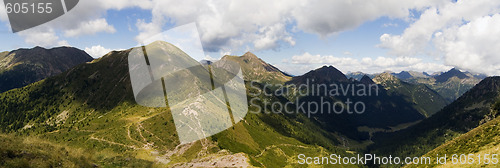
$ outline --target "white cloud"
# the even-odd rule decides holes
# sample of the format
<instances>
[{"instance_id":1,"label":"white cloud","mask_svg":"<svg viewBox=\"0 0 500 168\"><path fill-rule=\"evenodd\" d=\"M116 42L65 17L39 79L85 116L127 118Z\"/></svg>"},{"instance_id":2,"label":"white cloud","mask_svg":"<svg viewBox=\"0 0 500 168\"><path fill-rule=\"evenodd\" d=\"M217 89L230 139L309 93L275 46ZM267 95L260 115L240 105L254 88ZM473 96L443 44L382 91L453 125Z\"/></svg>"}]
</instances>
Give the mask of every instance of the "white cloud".
<instances>
[{"instance_id":1,"label":"white cloud","mask_svg":"<svg viewBox=\"0 0 500 168\"><path fill-rule=\"evenodd\" d=\"M463 0L456 2L447 2L443 4L432 7L424 11L420 17L407 28L402 34L398 35L385 34L380 37L381 42L380 47L389 49L389 53L398 56L410 56L420 54L434 55L438 59L444 60L445 65L452 66L471 71L485 73L492 75L500 75L500 60L498 56L500 52L500 40L496 37L500 37L500 1L496 0Z\"/></svg>"},{"instance_id":2,"label":"white cloud","mask_svg":"<svg viewBox=\"0 0 500 168\"><path fill-rule=\"evenodd\" d=\"M66 30L65 32L65 36L70 37L77 37L83 35L94 35L99 32L115 33L116 29L112 26L108 24L108 22L103 18L99 18L101 19L92 20L85 22L81 22L78 28L74 29Z\"/></svg>"},{"instance_id":3,"label":"white cloud","mask_svg":"<svg viewBox=\"0 0 500 168\"><path fill-rule=\"evenodd\" d=\"M323 1L317 0L281 0L269 1L265 0L245 1L216 1L194 0L181 1L167 0L145 0L141 1L131 0L110 1L90 0L81 1L74 9L63 16L47 24L47 26L56 30L62 30L67 37L77 37L81 35L94 34L102 32L112 33L117 31L102 18L109 9L119 10L131 7L136 7L151 10L152 16L152 21L138 20L136 24L139 33L135 39L139 42L163 31L164 25L181 25L192 22L197 22L204 48L210 51L215 51L233 49L250 45L254 50L261 50L276 49L285 45L294 46L296 41L290 32L302 31L317 34L323 37L355 28L365 22L385 16L393 18L409 18L409 10L414 9L420 10L433 5L440 4L442 0L415 1L411 0L374 0L370 1L358 0L352 0L348 1L342 0Z\"/></svg>"},{"instance_id":4,"label":"white cloud","mask_svg":"<svg viewBox=\"0 0 500 168\"><path fill-rule=\"evenodd\" d=\"M497 55L500 43L494 38L499 36L498 31L498 14L500 10L500 0L461 0L455 3L448 0L428 0L424 1L406 0L351 0L347 1L343 0L322 1L318 0L282 0L268 1L264 0L246 1L215 1L193 0L185 1L163 0L128 0L112 1L87 0L79 2L78 6L64 16L37 28L20 33L27 43L35 45L48 46L68 44L58 36L60 30L66 37L77 37L81 35L94 34L102 32L112 33L116 30L102 18L109 9L119 10L131 7L151 10L152 16L151 21L138 20L136 24L139 31L136 40L141 41L163 31L166 25L181 25L196 21L204 48L210 51L229 51L251 46L254 50L263 50L276 49L284 45L292 46L296 44L293 34L300 31L311 33L324 37L353 29L368 21L384 17L404 19L412 23L402 34L383 34L380 38L380 47L389 49L390 53L399 56L403 56L402 61L397 58L387 57L373 59L370 68L389 66L389 68L406 67L423 70L425 65L432 69L442 69L449 66L438 66L438 64L429 64L410 59L415 55L424 54L435 55L437 50L444 57L436 58L444 61L447 65L478 72L485 72L491 74L500 74L499 60ZM311 55L314 61L326 63L354 64L358 62L361 69L364 59L342 58L330 56L317 56ZM409 10L415 10L422 13L419 17L413 17ZM6 15L0 14L0 20L7 20ZM413 61L414 64L401 64ZM486 35L476 33L483 31ZM298 56L295 61L301 62Z\"/></svg>"},{"instance_id":5,"label":"white cloud","mask_svg":"<svg viewBox=\"0 0 500 168\"><path fill-rule=\"evenodd\" d=\"M314 33L325 36L352 29L357 27L363 23L370 20L374 20L380 17L385 16L396 18L405 18L409 16L409 9L419 9L440 3L441 0L418 1L408 0L372 0L368 1L362 0L349 0L351 1L340 0L328 1L314 0L304 1L293 11L293 16L297 22L298 28L310 33Z\"/></svg>"},{"instance_id":6,"label":"white cloud","mask_svg":"<svg viewBox=\"0 0 500 168\"><path fill-rule=\"evenodd\" d=\"M104 46L98 45L97 46L93 46L89 48L87 47L83 50L86 52L90 55L95 58L97 58L101 57L110 52L116 50L114 51L119 50L121 49L109 49L102 47Z\"/></svg>"},{"instance_id":7,"label":"white cloud","mask_svg":"<svg viewBox=\"0 0 500 168\"><path fill-rule=\"evenodd\" d=\"M152 4L151 1L121 0L115 1L87 0L79 1L77 6L62 16L44 24L31 29L20 32L19 35L24 38L26 43L33 45L43 46L48 47L64 45L68 45L66 41L61 39L60 32L64 32L65 35L69 37L76 37L81 35L94 34L104 32L112 33L116 31L112 26L107 23L105 19L101 18L106 12L108 10L112 9L119 10L130 7L139 7L143 9L150 9ZM5 21L7 20L7 15L5 15L5 10L2 4L0 7L0 20Z\"/></svg>"},{"instance_id":8,"label":"white cloud","mask_svg":"<svg viewBox=\"0 0 500 168\"><path fill-rule=\"evenodd\" d=\"M56 34L53 29L43 27L36 29L31 29L20 32L19 33L20 36L24 37L26 43L28 44L45 47L50 48L50 47L63 46L68 46L69 44L64 40L60 40L58 36Z\"/></svg>"},{"instance_id":9,"label":"white cloud","mask_svg":"<svg viewBox=\"0 0 500 168\"><path fill-rule=\"evenodd\" d=\"M355 28L365 22L385 16L393 18L408 18L410 9L416 9L420 10L426 7L441 3L442 0L416 1L412 0L374 0L370 1L358 0L347 1L343 0L324 1L314 0L281 0L269 1L265 0L243 1L208 1L200 0L184 1L162 0L152 0L152 10L153 18L151 22L138 21L137 25L141 33L137 37L138 41L146 36L158 33L165 24L172 23L179 25L195 21L198 25L204 48L210 51L216 51L244 46L250 43L257 50L275 49L285 45L295 45L295 40L289 31L294 32L300 30L311 33L317 34L323 37Z\"/></svg>"},{"instance_id":10,"label":"white cloud","mask_svg":"<svg viewBox=\"0 0 500 168\"><path fill-rule=\"evenodd\" d=\"M143 20L137 20L136 26L140 32L139 35L137 35L135 39L140 43L141 43L145 40L154 36L160 33L161 33L162 29L161 30L161 25L153 23L154 22L148 23L147 23Z\"/></svg>"},{"instance_id":11,"label":"white cloud","mask_svg":"<svg viewBox=\"0 0 500 168\"><path fill-rule=\"evenodd\" d=\"M445 29L441 32L436 33L434 43L438 49L438 50L442 52L444 56L444 60L446 64L456 66L462 69L482 73L486 73L492 75L500 75L500 59L499 55L500 51L500 29L500 14L496 14L492 16L487 16L475 19L465 25L458 27L452 27Z\"/></svg>"},{"instance_id":12,"label":"white cloud","mask_svg":"<svg viewBox=\"0 0 500 168\"><path fill-rule=\"evenodd\" d=\"M284 60L282 64L276 65L280 68L295 75L300 75L316 68L326 65L332 65L345 73L349 72L360 71L368 73L375 73L382 72L387 70L397 72L405 70L406 71L410 70L422 72L430 72L428 73L450 70L451 66L445 66L441 64L424 62L422 59L410 57L397 57L393 58L389 57L378 57L375 59L369 57L359 58L359 59L348 57L337 57L329 55L325 56L317 55L313 55L307 52L303 54L294 56L289 60Z\"/></svg>"},{"instance_id":13,"label":"white cloud","mask_svg":"<svg viewBox=\"0 0 500 168\"><path fill-rule=\"evenodd\" d=\"M209 55L206 55L204 59L203 60L215 61L220 60L218 58L214 58Z\"/></svg>"},{"instance_id":14,"label":"white cloud","mask_svg":"<svg viewBox=\"0 0 500 168\"><path fill-rule=\"evenodd\" d=\"M400 25L396 23L386 23L381 26L383 27L397 27Z\"/></svg>"},{"instance_id":15,"label":"white cloud","mask_svg":"<svg viewBox=\"0 0 500 168\"><path fill-rule=\"evenodd\" d=\"M354 64L358 64L360 63L356 60L352 58L344 57L324 56L318 55L311 55L311 54L307 52L302 55L297 55L292 57L290 63L295 64L330 64L341 65Z\"/></svg>"},{"instance_id":16,"label":"white cloud","mask_svg":"<svg viewBox=\"0 0 500 168\"><path fill-rule=\"evenodd\" d=\"M295 41L289 34L286 30L284 24L280 23L267 27L264 27L259 30L259 34L260 33L254 42L255 50L262 50L278 48L279 46L278 41L283 41L287 43L292 46L294 46L296 42Z\"/></svg>"},{"instance_id":17,"label":"white cloud","mask_svg":"<svg viewBox=\"0 0 500 168\"><path fill-rule=\"evenodd\" d=\"M5 6L4 5L0 5L0 21L7 21L8 19L7 13L5 9Z\"/></svg>"}]
</instances>

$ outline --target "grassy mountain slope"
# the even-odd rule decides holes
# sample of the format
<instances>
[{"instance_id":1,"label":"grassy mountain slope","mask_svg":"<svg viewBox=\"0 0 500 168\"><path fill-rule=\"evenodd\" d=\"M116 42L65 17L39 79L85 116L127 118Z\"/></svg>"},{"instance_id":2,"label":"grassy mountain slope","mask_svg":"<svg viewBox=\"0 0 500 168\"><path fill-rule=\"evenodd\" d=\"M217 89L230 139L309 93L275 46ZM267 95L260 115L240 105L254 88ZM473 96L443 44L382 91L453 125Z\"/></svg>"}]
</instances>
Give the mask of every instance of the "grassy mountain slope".
<instances>
[{"instance_id":1,"label":"grassy mountain slope","mask_svg":"<svg viewBox=\"0 0 500 168\"><path fill-rule=\"evenodd\" d=\"M485 79L454 102L444 108L439 112L427 119L405 130L393 133L382 133L376 134L374 138L375 144L370 148L372 152L384 155L411 156L420 156L432 150L440 145L465 133L496 117L496 112L491 108L493 103L498 99L500 86L500 77L490 77Z\"/></svg>"},{"instance_id":2,"label":"grassy mountain slope","mask_svg":"<svg viewBox=\"0 0 500 168\"><path fill-rule=\"evenodd\" d=\"M166 166L215 166L226 167L251 165L255 166L278 167L297 164L297 154L302 153L312 156L319 156L334 153L349 155L344 148L337 147L340 143L337 139L337 135L324 131L317 125L301 114L280 114L248 113L244 120L227 130L215 135L210 138L192 143L180 145L170 110L166 108L150 108L137 105L133 97L128 71L127 57L130 50L113 52L89 64L80 65L66 72L20 89L13 90L0 94L0 126L4 132L11 132L16 134L33 136L56 143L67 145L73 148L81 148L93 152L102 151L100 157L95 159L95 163L104 166L108 163L115 166L132 165L136 163L146 164L156 164ZM270 101L285 101L283 97L261 97ZM247 59L240 57L233 57L233 59L255 61L255 59ZM246 80L252 80L254 76L249 76ZM250 66L256 64L249 62Z\"/></svg>"},{"instance_id":3,"label":"grassy mountain slope","mask_svg":"<svg viewBox=\"0 0 500 168\"><path fill-rule=\"evenodd\" d=\"M434 114L447 105L449 103L437 93L425 85L421 84L412 84L404 82L389 73L383 73L378 75L373 79L376 83L381 85L388 90L389 94L402 95L407 101L412 103L414 108L418 110L424 116L428 117Z\"/></svg>"},{"instance_id":4,"label":"grassy mountain slope","mask_svg":"<svg viewBox=\"0 0 500 168\"><path fill-rule=\"evenodd\" d=\"M73 149L66 146L59 145L46 141L35 138L29 137L22 138L11 135L0 135L0 167L29 167L33 166L42 167L92 167L93 165L90 154L83 154L81 150Z\"/></svg>"},{"instance_id":5,"label":"grassy mountain slope","mask_svg":"<svg viewBox=\"0 0 500 168\"><path fill-rule=\"evenodd\" d=\"M40 48L42 47L37 47L30 49L21 49L9 52L0 53L0 93L15 88L19 88L29 84L61 73L79 64L94 60L88 54L81 50L69 47L62 47L50 49Z\"/></svg>"},{"instance_id":6,"label":"grassy mountain slope","mask_svg":"<svg viewBox=\"0 0 500 168\"><path fill-rule=\"evenodd\" d=\"M424 155L424 157L431 157L432 159L433 166L438 166L434 164L436 163L435 156L443 156L446 154L448 157L447 161L445 165L438 165L444 167L455 167L459 165L462 167L469 167L469 164L462 164L464 165L457 164L454 165L451 158L453 154L458 154L458 159L461 154L473 154L474 161L473 165L476 167L498 167L498 161L497 159L497 164L493 164L492 157L498 159L499 159L500 151L500 118L497 118L482 125L436 148ZM477 158L478 155L481 156L481 163L479 163L479 158ZM414 165L410 165L407 167L417 167ZM488 160L484 160L485 156L487 156ZM496 153L496 157L491 155ZM486 164L488 161L489 160L490 164ZM495 109L497 112L498 114L498 109Z\"/></svg>"}]
</instances>

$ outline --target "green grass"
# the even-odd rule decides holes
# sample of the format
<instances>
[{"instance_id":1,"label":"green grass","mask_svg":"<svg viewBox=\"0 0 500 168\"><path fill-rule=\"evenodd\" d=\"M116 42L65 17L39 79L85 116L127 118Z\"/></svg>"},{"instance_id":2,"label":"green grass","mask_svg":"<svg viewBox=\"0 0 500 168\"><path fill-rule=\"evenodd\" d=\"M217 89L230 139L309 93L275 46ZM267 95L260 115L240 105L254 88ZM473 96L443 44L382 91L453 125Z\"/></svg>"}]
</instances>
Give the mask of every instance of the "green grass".
<instances>
[{"instance_id":1,"label":"green grass","mask_svg":"<svg viewBox=\"0 0 500 168\"><path fill-rule=\"evenodd\" d=\"M54 144L67 146L72 149L82 149L92 162L105 167L132 167L171 166L181 164L202 158L217 157L239 153L244 153L252 165L270 167L296 164L294 160L300 151L312 155L320 155L315 152L347 154L346 149L337 147L339 143L336 136L323 130L316 124L301 114L290 115L278 114L249 114L238 124L205 140L199 141L192 144L180 145L172 115L167 108L150 108L137 105L133 97L132 90L128 73L127 56L128 51L111 53L90 64L80 65L58 76L46 79L23 88L13 90L0 94L0 128L5 132L13 133L20 137L35 137ZM286 151L279 157L274 157L275 151ZM162 159L169 163L158 163L157 159Z\"/></svg>"},{"instance_id":2,"label":"green grass","mask_svg":"<svg viewBox=\"0 0 500 168\"><path fill-rule=\"evenodd\" d=\"M498 102L499 92L498 83L500 78L496 77L487 78L457 100L442 110L431 117L407 129L393 133L379 133L375 134L374 139L375 144L369 147L369 152L384 155L389 155L405 157L419 157L452 140L495 118L498 113L499 101ZM476 141L482 141L485 137L472 138ZM491 133L494 135L497 133Z\"/></svg>"},{"instance_id":3,"label":"green grass","mask_svg":"<svg viewBox=\"0 0 500 168\"><path fill-rule=\"evenodd\" d=\"M89 154L80 149L74 149L61 145L31 137L22 138L10 135L1 134L0 137L0 167L92 167L95 163Z\"/></svg>"},{"instance_id":4,"label":"green grass","mask_svg":"<svg viewBox=\"0 0 500 168\"><path fill-rule=\"evenodd\" d=\"M452 162L451 157L454 153L459 155L464 154L466 155L471 154L484 156L484 154L496 154L500 155L500 118L496 118L466 133L436 148L424 155L424 157L431 157L432 159L433 166L437 166L435 156L443 156L446 154L448 157L447 163ZM486 164L484 164L484 159L482 164L478 164L478 159L472 166L478 167L489 166ZM416 167L416 165L411 165L407 167ZM462 167L469 167L469 165L462 165ZM491 166L496 166L494 165L488 165Z\"/></svg>"}]
</instances>

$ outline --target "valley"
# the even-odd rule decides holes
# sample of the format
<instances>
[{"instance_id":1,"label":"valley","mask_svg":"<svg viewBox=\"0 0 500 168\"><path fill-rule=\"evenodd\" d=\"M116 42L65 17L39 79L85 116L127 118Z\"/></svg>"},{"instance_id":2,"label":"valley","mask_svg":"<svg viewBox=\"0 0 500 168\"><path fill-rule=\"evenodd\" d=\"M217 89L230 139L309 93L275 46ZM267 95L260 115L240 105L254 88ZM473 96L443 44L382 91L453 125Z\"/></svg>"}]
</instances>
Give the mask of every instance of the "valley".
<instances>
[{"instance_id":1,"label":"valley","mask_svg":"<svg viewBox=\"0 0 500 168\"><path fill-rule=\"evenodd\" d=\"M292 77L249 52L241 56L224 56L221 60L232 60L240 64L244 79L250 112L232 127L207 138L186 144L180 142L172 112L182 105L165 108L141 106L135 101L128 67L127 56L132 49L119 51L113 51L91 62L82 62L51 76L40 76L41 80L16 89L11 89L0 94L0 149L3 156L0 165L5 167L41 164L48 166L79 167L250 167L302 167L297 156L302 153L307 156L326 157L333 153L344 156L354 156L358 154L373 153L384 155L413 156L425 156L451 152L486 153L498 153L497 147L498 101L500 85L499 77L488 77L481 81L472 76L458 73L442 73L448 78L430 77L409 73L411 77L385 73L361 76L358 80L347 76L333 66L325 66L299 76ZM344 102L348 100L363 102L366 109L362 114L309 113L324 105L299 109L292 105L303 103L307 104L320 100L331 102ZM366 89L365 94L340 94L314 94L333 89L347 86L353 90ZM295 113L287 113L266 102L291 103L289 109ZM326 85L312 90L296 87L305 84L321 84ZM456 87L454 83L464 83L463 79L471 82L465 87ZM367 167L379 165L341 165L341 167ZM168 98L182 97L185 91ZM456 92L443 91L436 88L445 88ZM277 113L265 113L265 111L277 111ZM61 152L49 152L53 148ZM23 143L12 144L13 140ZM475 86L468 89L469 84Z\"/></svg>"}]
</instances>

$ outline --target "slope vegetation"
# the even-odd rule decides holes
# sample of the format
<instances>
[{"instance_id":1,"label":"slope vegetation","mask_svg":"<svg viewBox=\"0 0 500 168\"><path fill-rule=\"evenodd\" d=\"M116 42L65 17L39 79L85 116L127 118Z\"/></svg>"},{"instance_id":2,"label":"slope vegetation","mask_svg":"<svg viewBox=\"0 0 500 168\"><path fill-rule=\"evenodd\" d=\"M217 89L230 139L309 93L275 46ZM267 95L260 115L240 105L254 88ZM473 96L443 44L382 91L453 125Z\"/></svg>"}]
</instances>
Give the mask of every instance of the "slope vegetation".
<instances>
[{"instance_id":1,"label":"slope vegetation","mask_svg":"<svg viewBox=\"0 0 500 168\"><path fill-rule=\"evenodd\" d=\"M30 49L21 49L9 52L0 53L0 93L8 90L25 86L34 82L39 81L48 77L55 76L79 64L80 64L94 60L88 54L81 50L69 47L63 47L48 49L37 47Z\"/></svg>"},{"instance_id":2,"label":"slope vegetation","mask_svg":"<svg viewBox=\"0 0 500 168\"><path fill-rule=\"evenodd\" d=\"M265 109L269 111L271 107L262 105L263 109L257 113L248 113L244 119L233 127L209 138L181 146L169 108L154 108L144 107L136 104L133 95L128 69L127 57L130 50L112 52L89 64L82 64L57 76L49 78L20 89L13 90L0 94L0 128L5 132L34 136L55 143L67 145L73 148L82 148L91 152L104 151L105 155L94 160L97 165L130 166L138 162L146 164L151 163L163 166L228 167L248 166L281 167L289 165L297 165L297 154L301 153L313 156L325 156L330 153L337 153L349 156L347 147L342 147L337 135L329 132L323 131L317 124L312 122L305 116L301 114L263 113ZM262 95L261 99L272 101L287 101L282 97L266 97ZM259 61L255 59L246 59L242 56L232 58L251 61ZM261 87L257 89L249 89L248 92L255 92L267 88ZM254 76L246 76L248 81L256 77L261 80L260 76ZM261 65L263 64L247 62L251 65ZM266 67L254 67L261 70ZM254 68L243 68L248 71Z\"/></svg>"},{"instance_id":3,"label":"slope vegetation","mask_svg":"<svg viewBox=\"0 0 500 168\"><path fill-rule=\"evenodd\" d=\"M384 155L411 156L420 156L453 139L477 127L482 124L495 118L497 114L496 110L493 110L492 106L498 98L500 90L500 77L490 77L485 79L462 96L458 100L447 106L442 110L431 117L408 129L393 133L384 133L376 134L374 139L376 144L371 147L371 152Z\"/></svg>"}]
</instances>

